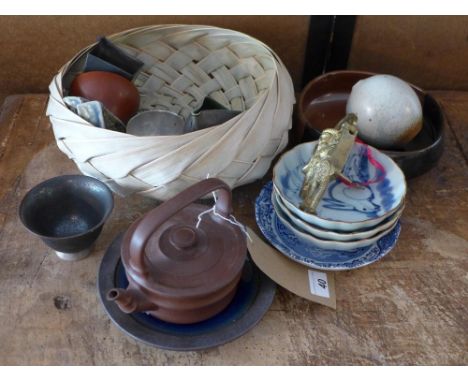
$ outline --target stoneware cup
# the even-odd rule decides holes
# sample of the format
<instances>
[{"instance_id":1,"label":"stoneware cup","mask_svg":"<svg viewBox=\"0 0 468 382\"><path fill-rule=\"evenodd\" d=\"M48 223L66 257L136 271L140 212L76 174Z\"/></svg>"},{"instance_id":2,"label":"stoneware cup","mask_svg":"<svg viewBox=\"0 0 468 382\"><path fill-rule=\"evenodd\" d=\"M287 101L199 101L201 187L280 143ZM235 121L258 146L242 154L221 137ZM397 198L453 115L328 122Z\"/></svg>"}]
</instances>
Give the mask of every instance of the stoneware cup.
<instances>
[{"instance_id":1,"label":"stoneware cup","mask_svg":"<svg viewBox=\"0 0 468 382\"><path fill-rule=\"evenodd\" d=\"M99 235L105 222L113 209L113 199L112 192L104 183L91 177L80 175L64 175L47 180L31 189L24 197L19 208L19 215L22 222L29 231L41 238L46 245L53 249L62 260L74 261L79 260L89 255L91 247Z\"/></svg>"}]
</instances>

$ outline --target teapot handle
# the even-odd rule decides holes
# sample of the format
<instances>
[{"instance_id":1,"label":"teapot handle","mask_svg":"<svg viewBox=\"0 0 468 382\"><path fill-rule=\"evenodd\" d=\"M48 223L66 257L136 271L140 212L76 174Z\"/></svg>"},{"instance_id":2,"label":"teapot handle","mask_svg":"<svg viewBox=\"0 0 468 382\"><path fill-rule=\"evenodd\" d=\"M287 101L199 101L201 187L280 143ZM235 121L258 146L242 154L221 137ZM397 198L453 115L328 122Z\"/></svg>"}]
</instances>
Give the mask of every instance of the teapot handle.
<instances>
[{"instance_id":1,"label":"teapot handle","mask_svg":"<svg viewBox=\"0 0 468 382\"><path fill-rule=\"evenodd\" d=\"M147 242L155 230L162 224L178 212L207 194L214 191L219 190L219 195L215 207L217 213L224 217L228 218L232 211L232 196L230 187L224 182L216 178L208 178L197 183L189 187L177 195L146 214L139 222L131 238L129 247L130 253L130 266L137 272L143 275L147 273L144 266L145 249Z\"/></svg>"}]
</instances>

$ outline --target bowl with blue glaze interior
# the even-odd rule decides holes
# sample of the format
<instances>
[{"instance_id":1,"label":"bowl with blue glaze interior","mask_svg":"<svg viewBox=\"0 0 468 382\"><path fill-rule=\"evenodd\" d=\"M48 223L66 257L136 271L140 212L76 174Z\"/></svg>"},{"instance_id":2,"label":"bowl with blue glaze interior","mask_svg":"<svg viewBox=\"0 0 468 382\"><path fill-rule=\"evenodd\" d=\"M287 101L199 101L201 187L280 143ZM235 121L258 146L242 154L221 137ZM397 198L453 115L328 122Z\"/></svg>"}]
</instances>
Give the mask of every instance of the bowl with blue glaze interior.
<instances>
[{"instance_id":1,"label":"bowl with blue glaze interior","mask_svg":"<svg viewBox=\"0 0 468 382\"><path fill-rule=\"evenodd\" d=\"M285 227L305 243L321 249L336 250L347 251L372 245L392 230L396 226L398 219L389 227L371 237L363 239L359 239L348 241L338 241L330 239L326 239L320 238L296 228L287 215L282 212L275 202L275 198L272 197L272 204L277 217Z\"/></svg>"},{"instance_id":2,"label":"bowl with blue glaze interior","mask_svg":"<svg viewBox=\"0 0 468 382\"><path fill-rule=\"evenodd\" d=\"M306 234L309 234L319 239L330 240L344 242L368 239L375 236L381 232L386 231L390 228L393 227L400 217L404 209L404 204L392 215L387 218L380 224L374 227L353 232L345 232L326 230L305 222L297 217L288 210L281 200L278 194L273 189L272 196L272 204L278 216L285 218L292 228Z\"/></svg>"},{"instance_id":3,"label":"bowl with blue glaze interior","mask_svg":"<svg viewBox=\"0 0 468 382\"><path fill-rule=\"evenodd\" d=\"M300 208L302 201L300 193L304 179L302 168L309 162L318 141L302 143L286 153L280 158L273 171L273 179L274 187L284 205L296 216L306 222L328 230L351 232L376 226L393 214L402 206L406 192L406 184L404 174L391 158L371 146L355 142L342 173L357 186L351 187L337 178L330 182L314 214L307 213Z\"/></svg>"}]
</instances>

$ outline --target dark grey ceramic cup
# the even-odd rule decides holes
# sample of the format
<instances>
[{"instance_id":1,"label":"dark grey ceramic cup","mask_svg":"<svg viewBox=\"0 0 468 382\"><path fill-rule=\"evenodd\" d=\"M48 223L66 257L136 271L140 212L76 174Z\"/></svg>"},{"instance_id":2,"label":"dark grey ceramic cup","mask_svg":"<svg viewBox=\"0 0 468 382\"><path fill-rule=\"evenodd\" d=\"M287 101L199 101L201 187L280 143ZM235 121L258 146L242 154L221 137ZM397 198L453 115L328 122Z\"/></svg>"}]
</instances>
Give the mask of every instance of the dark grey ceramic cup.
<instances>
[{"instance_id":1,"label":"dark grey ceramic cup","mask_svg":"<svg viewBox=\"0 0 468 382\"><path fill-rule=\"evenodd\" d=\"M113 209L113 196L111 190L102 182L94 178L82 175L64 175L47 180L32 188L24 197L19 208L20 219L26 228L41 239L45 244L54 250L61 259L74 261L79 260L89 255L91 247L99 235L105 222Z\"/></svg>"}]
</instances>

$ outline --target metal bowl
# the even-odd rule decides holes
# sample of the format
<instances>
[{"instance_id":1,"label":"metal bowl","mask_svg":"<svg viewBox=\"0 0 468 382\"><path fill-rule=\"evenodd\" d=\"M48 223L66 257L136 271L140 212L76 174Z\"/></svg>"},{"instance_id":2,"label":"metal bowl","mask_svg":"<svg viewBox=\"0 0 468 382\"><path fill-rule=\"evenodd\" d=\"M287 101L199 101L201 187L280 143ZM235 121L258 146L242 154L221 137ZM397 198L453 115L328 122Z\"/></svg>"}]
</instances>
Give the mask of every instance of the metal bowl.
<instances>
[{"instance_id":1,"label":"metal bowl","mask_svg":"<svg viewBox=\"0 0 468 382\"><path fill-rule=\"evenodd\" d=\"M298 105L298 124L295 137L303 141L317 140L322 130L335 126L346 113L346 104L352 88L355 83L376 74L371 72L355 71L337 71L327 73L312 80L301 93ZM436 165L443 151L443 132L446 121L440 106L432 96L416 86L410 84L420 99L423 109L424 126L417 136L400 150L381 150L395 161L403 171L408 179L422 174Z\"/></svg>"},{"instance_id":2,"label":"metal bowl","mask_svg":"<svg viewBox=\"0 0 468 382\"><path fill-rule=\"evenodd\" d=\"M184 133L185 122L183 118L176 113L165 110L149 110L137 114L131 118L127 125L126 132L136 136L157 136L176 135L180 135Z\"/></svg>"},{"instance_id":3,"label":"metal bowl","mask_svg":"<svg viewBox=\"0 0 468 382\"><path fill-rule=\"evenodd\" d=\"M89 254L89 249L99 235L105 222L113 209L113 199L112 192L105 184L91 177L80 175L64 175L47 180L32 188L24 197L19 208L19 215L22 222L29 231L41 238L46 245L55 250L58 256L65 260L79 260Z\"/></svg>"}]
</instances>

